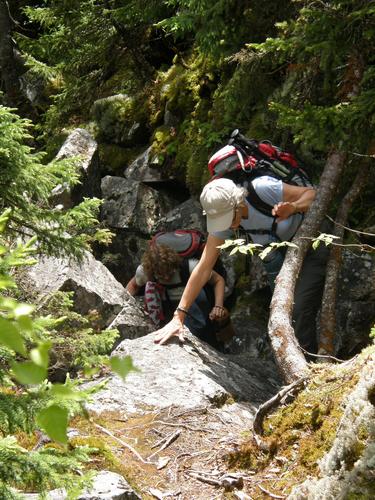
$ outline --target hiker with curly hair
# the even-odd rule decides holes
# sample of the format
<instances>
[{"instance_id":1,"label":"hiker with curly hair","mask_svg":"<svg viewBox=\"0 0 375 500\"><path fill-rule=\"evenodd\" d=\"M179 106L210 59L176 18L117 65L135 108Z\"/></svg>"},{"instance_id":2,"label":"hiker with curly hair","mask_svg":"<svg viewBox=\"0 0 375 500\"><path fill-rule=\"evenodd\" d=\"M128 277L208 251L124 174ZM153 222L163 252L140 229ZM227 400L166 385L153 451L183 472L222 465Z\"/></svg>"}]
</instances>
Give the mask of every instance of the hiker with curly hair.
<instances>
[{"instance_id":1,"label":"hiker with curly hair","mask_svg":"<svg viewBox=\"0 0 375 500\"><path fill-rule=\"evenodd\" d=\"M142 257L141 264L137 267L135 275L127 284L126 289L132 295L137 295L144 286L145 308L156 326L170 320L176 307L180 301L182 293L190 275L199 262L196 258L182 258L177 251L163 244L150 245ZM228 312L224 306L225 280L219 273L212 269L209 274L208 278L196 295L189 307L182 323L188 327L191 332L215 347L219 347L216 341L215 333L217 329L215 323L228 318Z\"/></svg>"}]
</instances>

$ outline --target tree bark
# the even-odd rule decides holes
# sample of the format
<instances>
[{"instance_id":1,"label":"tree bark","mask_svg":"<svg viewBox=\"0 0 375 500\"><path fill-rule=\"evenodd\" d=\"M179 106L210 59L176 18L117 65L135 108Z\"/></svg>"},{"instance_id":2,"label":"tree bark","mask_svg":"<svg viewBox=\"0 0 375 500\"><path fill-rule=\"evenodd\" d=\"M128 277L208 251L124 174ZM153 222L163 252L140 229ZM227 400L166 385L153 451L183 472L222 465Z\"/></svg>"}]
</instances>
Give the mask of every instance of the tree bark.
<instances>
[{"instance_id":1,"label":"tree bark","mask_svg":"<svg viewBox=\"0 0 375 500\"><path fill-rule=\"evenodd\" d=\"M308 371L308 366L306 360L299 347L291 322L293 307L293 300L296 281L302 265L304 257L310 245L309 238L314 237L318 230L335 192L344 167L346 155L341 152L333 151L328 156L317 193L316 198L307 213L303 223L292 240L299 248L289 248L286 255L282 268L276 280L276 284L270 308L270 317L268 327L272 348L281 374L287 383L291 383L306 375Z\"/></svg>"},{"instance_id":2,"label":"tree bark","mask_svg":"<svg viewBox=\"0 0 375 500\"><path fill-rule=\"evenodd\" d=\"M335 354L335 350L334 343L336 327L336 311L338 274L340 270L342 258L342 247L332 246L328 263L327 264L325 285L324 289L320 320L320 334L319 349L318 353L331 355ZM334 242L342 244L345 229L344 227L347 223L348 214L355 200L367 182L369 175L368 164L362 164L350 189L343 199L336 216L336 223L333 234L338 237Z\"/></svg>"},{"instance_id":3,"label":"tree bark","mask_svg":"<svg viewBox=\"0 0 375 500\"><path fill-rule=\"evenodd\" d=\"M3 88L5 95L5 104L14 107L19 107L20 104L24 99L22 95L20 81L17 72L17 67L15 57L15 45L12 36L12 23L10 15L9 6L7 0L0 0L0 67L2 88Z\"/></svg>"}]
</instances>

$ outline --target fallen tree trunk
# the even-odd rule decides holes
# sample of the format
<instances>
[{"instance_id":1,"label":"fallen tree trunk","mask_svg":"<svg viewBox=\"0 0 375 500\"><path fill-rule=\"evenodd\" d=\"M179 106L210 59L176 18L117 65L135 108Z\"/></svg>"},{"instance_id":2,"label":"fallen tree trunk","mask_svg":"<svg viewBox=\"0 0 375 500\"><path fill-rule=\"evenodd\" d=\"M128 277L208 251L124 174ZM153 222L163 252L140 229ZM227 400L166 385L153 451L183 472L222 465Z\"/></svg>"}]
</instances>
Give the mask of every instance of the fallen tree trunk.
<instances>
[{"instance_id":1,"label":"fallen tree trunk","mask_svg":"<svg viewBox=\"0 0 375 500\"><path fill-rule=\"evenodd\" d=\"M319 354L335 354L335 349L334 343L336 327L336 314L335 314L337 298L337 289L338 277L341 265L342 257L342 247L333 245L330 252L329 262L327 263L325 285L323 295L320 319L320 327ZM369 174L368 164L362 164L351 187L343 199L337 213L335 221L336 223L333 233L338 239L334 239L334 243L342 244L346 224L349 212L354 202L367 182Z\"/></svg>"},{"instance_id":2,"label":"fallen tree trunk","mask_svg":"<svg viewBox=\"0 0 375 500\"><path fill-rule=\"evenodd\" d=\"M333 151L328 156L317 192L317 196L306 215L303 223L292 240L299 248L289 248L280 272L276 280L276 284L270 307L270 315L268 329L271 343L275 358L282 376L287 383L291 383L306 375L308 371L308 365L295 336L291 321L293 308L295 284L303 262L304 257L310 245L310 239L316 235L335 192L344 167L346 155L341 152Z\"/></svg>"}]
</instances>

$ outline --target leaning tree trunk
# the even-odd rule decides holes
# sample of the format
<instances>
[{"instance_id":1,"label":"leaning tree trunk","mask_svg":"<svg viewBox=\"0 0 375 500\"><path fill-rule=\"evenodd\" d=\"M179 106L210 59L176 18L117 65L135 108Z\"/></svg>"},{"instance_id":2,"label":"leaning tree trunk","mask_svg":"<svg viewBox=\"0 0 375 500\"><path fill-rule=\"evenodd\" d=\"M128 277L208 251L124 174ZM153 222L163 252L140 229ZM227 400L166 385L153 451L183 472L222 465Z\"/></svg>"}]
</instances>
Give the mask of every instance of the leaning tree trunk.
<instances>
[{"instance_id":1,"label":"leaning tree trunk","mask_svg":"<svg viewBox=\"0 0 375 500\"><path fill-rule=\"evenodd\" d=\"M342 247L336 246L332 246L329 259L327 266L325 284L322 303L320 322L320 329L319 354L334 354L334 342L336 326L336 316L335 312L337 297L337 288L338 276L341 265L342 255ZM336 216L336 223L333 234L338 237L334 242L341 244L343 240L344 232L344 226L346 225L349 212L355 200L365 185L368 179L369 171L367 164L362 164L350 189L343 199Z\"/></svg>"},{"instance_id":2,"label":"leaning tree trunk","mask_svg":"<svg viewBox=\"0 0 375 500\"><path fill-rule=\"evenodd\" d=\"M337 187L339 179L343 171L346 157L345 153L333 150L328 156L315 199L307 213L303 223L293 239L298 248L289 248L280 272L276 280L276 284L271 303L268 329L272 347L281 374L287 383L291 383L306 375L308 371L308 366L306 360L299 347L291 322L293 307L294 292L297 278L301 269L304 257L310 244L310 239L315 236L322 222ZM343 101L353 98L359 94L364 65L362 55L354 49L348 60L347 72L343 80L340 93Z\"/></svg>"},{"instance_id":3,"label":"leaning tree trunk","mask_svg":"<svg viewBox=\"0 0 375 500\"><path fill-rule=\"evenodd\" d=\"M268 329L272 347L280 371L286 382L290 383L307 374L308 368L306 360L299 347L291 322L295 284L303 262L304 257L310 244L310 239L315 236L322 222L334 194L344 167L346 155L335 151L329 154L320 182L316 198L307 213L303 223L292 241L299 247L288 249L282 268L276 280L276 284L270 308L271 309Z\"/></svg>"}]
</instances>

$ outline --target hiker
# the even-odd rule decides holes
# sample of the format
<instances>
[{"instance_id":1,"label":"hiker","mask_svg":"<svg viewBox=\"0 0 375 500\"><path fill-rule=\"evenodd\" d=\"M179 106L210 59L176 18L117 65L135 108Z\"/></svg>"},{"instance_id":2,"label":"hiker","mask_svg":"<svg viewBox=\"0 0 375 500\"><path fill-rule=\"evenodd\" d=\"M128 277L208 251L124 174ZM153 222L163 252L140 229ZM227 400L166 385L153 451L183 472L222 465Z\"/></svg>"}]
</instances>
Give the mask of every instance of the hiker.
<instances>
[{"instance_id":1,"label":"hiker","mask_svg":"<svg viewBox=\"0 0 375 500\"><path fill-rule=\"evenodd\" d=\"M248 200L246 188L238 186L231 179L221 178L213 180L206 185L201 194L200 201L207 218L208 239L199 262L194 269L188 281L179 303L170 322L156 332L155 342L162 344L174 335L181 335L183 324L190 307L197 295L208 279L220 252L219 247L227 239L233 237L233 232L240 227L249 233L254 243L267 244L276 238L280 241L291 240L302 221L304 212L308 210L316 194L314 188L291 185L273 177L265 175L255 178L251 183L258 197L272 206L272 216L268 216L254 208ZM308 254L297 282L295 297L294 318L295 331L301 346L309 352L316 353L317 345L315 327L315 317L320 305L320 299L324 284L325 257L313 251ZM269 256L265 265L271 287L282 265L284 255L277 249Z\"/></svg>"},{"instance_id":2,"label":"hiker","mask_svg":"<svg viewBox=\"0 0 375 500\"><path fill-rule=\"evenodd\" d=\"M148 248L142 257L142 263L137 267L135 275L127 284L126 289L134 297L144 286L145 308L156 327L170 320L176 307L180 301L184 286L188 280L190 275L198 263L198 259L192 257L188 258L181 257L177 251L164 244L150 244ZM181 323L181 327L185 324L192 333L219 349L225 339L215 335L230 315L224 305L225 279L212 268L204 283L191 302Z\"/></svg>"}]
</instances>

